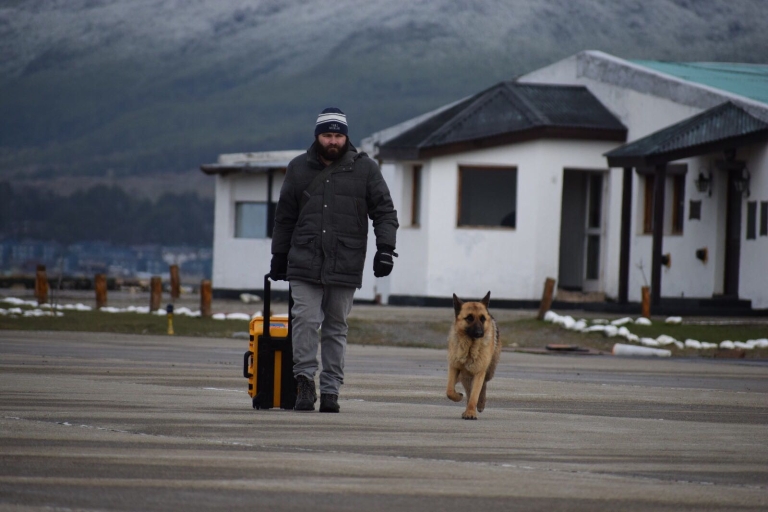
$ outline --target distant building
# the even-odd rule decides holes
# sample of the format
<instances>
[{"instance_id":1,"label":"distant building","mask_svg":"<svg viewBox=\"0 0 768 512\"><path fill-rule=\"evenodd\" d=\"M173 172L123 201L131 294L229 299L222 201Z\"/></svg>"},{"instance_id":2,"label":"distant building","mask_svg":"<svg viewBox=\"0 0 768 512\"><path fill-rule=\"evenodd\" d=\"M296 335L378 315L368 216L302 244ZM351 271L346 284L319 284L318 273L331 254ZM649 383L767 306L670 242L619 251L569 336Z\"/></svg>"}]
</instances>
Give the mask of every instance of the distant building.
<instances>
[{"instance_id":1,"label":"distant building","mask_svg":"<svg viewBox=\"0 0 768 512\"><path fill-rule=\"evenodd\" d=\"M220 155L217 163L200 166L203 172L216 178L216 184L212 281L214 296L237 296L243 292L263 292L265 274L269 272L271 257L271 238L274 221L274 213L287 166L291 159L305 152L305 150L292 150L250 153L224 154ZM359 300L374 300L383 279L375 279L372 270L372 259L375 252L375 240L373 236L368 236L368 251L362 287L354 297ZM270 285L274 291L287 292L288 285L284 281Z\"/></svg>"},{"instance_id":2,"label":"distant building","mask_svg":"<svg viewBox=\"0 0 768 512\"><path fill-rule=\"evenodd\" d=\"M601 52L586 51L377 133L364 140L362 149L380 160L400 217L397 264L383 296L391 304L449 304L453 292L464 298L481 297L490 289L497 305L537 305L546 277L556 277L561 289L599 292L617 304L641 301L641 286L651 286L656 311L712 312L768 311L768 65L626 61Z\"/></svg>"},{"instance_id":3,"label":"distant building","mask_svg":"<svg viewBox=\"0 0 768 512\"><path fill-rule=\"evenodd\" d=\"M586 51L371 135L363 141L362 149L381 162L400 220L395 270L388 278L374 279L368 262L362 288L355 297L393 304L449 305L453 292L463 298L480 298L490 289L496 306L537 306L546 277L556 277L559 289L595 293L608 299L602 309L630 310L638 304L643 286L650 286L656 312L715 313L768 312L768 65L626 61L601 52ZM274 210L287 163L303 150L220 155L218 162L200 168L217 179L212 284L219 295L261 290L269 265ZM369 236L369 261L375 250ZM286 283L276 283L274 289L285 290Z\"/></svg>"},{"instance_id":4,"label":"distant building","mask_svg":"<svg viewBox=\"0 0 768 512\"><path fill-rule=\"evenodd\" d=\"M210 248L188 247L164 247L159 245L137 246L115 246L106 242L80 242L65 246L56 242L6 239L0 242L0 270L4 275L33 274L38 265L46 265L50 275L59 275L78 277L91 277L97 273L104 273L111 277L122 278L145 277L155 275L168 276L170 264L178 264L182 281L191 282L211 277L212 252Z\"/></svg>"}]
</instances>

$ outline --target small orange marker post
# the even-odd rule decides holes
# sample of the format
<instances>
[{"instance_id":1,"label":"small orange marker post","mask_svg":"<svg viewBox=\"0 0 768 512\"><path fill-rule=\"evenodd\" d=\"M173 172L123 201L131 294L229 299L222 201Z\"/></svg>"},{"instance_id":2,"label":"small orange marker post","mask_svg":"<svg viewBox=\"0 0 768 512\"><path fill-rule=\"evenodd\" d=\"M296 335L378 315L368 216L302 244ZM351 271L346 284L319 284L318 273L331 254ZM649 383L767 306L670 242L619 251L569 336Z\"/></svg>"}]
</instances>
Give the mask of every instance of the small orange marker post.
<instances>
[{"instance_id":1,"label":"small orange marker post","mask_svg":"<svg viewBox=\"0 0 768 512\"><path fill-rule=\"evenodd\" d=\"M650 294L650 287L644 285L641 289L641 296L642 300L641 305L641 316L650 319L651 315Z\"/></svg>"}]
</instances>

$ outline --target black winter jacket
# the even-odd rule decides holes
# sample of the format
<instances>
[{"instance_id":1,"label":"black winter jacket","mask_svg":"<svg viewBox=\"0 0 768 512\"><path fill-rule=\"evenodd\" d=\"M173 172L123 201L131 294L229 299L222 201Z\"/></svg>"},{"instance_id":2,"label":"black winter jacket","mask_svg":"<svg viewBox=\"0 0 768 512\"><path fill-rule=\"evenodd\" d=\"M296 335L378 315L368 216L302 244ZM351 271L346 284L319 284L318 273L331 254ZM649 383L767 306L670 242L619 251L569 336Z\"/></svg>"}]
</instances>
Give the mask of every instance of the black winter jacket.
<instances>
[{"instance_id":1,"label":"black winter jacket","mask_svg":"<svg viewBox=\"0 0 768 512\"><path fill-rule=\"evenodd\" d=\"M315 142L306 153L298 156L289 163L276 209L272 243L272 254L288 253L287 280L295 279L314 283L361 287L367 246L368 216L372 219L377 246L381 244L396 247L397 214L378 165L364 153L360 153L350 144L349 150L342 156L338 166L320 186L315 186L307 198L302 196L313 180L324 168L317 155Z\"/></svg>"}]
</instances>

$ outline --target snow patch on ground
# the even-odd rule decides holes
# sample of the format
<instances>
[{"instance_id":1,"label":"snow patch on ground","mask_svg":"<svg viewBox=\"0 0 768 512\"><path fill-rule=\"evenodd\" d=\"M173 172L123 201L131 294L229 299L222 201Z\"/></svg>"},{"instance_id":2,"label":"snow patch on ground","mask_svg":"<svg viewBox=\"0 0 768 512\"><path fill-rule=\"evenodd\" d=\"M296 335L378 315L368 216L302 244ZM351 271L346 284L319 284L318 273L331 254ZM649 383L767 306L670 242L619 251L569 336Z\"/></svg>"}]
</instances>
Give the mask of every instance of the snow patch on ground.
<instances>
[{"instance_id":1,"label":"snow patch on ground","mask_svg":"<svg viewBox=\"0 0 768 512\"><path fill-rule=\"evenodd\" d=\"M545 313L544 321L583 333L601 332L607 337L621 337L633 343L638 344L643 347L654 348L674 345L680 349L686 348L699 350L716 349L732 349L737 348L749 350L757 348L768 348L768 338L762 338L753 340L741 341L724 340L718 343L687 339L683 341L678 340L671 336L664 334L659 335L656 339L645 337L640 338L635 334L631 333L627 325L631 324L640 325L652 325L651 321L643 316L636 319L627 317L609 321L605 319L594 319L590 322L584 319L576 321L570 316L562 316L551 310ZM676 316L666 318L665 323L671 325L678 325L682 323L682 317ZM631 354L632 350L621 347L621 354ZM659 355L663 353L645 352L649 355ZM634 353L639 356L643 351L639 350Z\"/></svg>"},{"instance_id":2,"label":"snow patch on ground","mask_svg":"<svg viewBox=\"0 0 768 512\"><path fill-rule=\"evenodd\" d=\"M17 307L5 308L0 308L0 316L16 317L14 316L32 317L53 316L60 317L65 315L62 311L94 311L92 307L80 303L74 304L39 304L35 301L27 301L13 297L0 298L0 303L10 304ZM150 313L149 306L130 306L122 308L106 306L96 310L105 313L113 314L122 313L153 314L159 316L167 316L167 311L162 308ZM253 318L262 317L262 311L257 311L252 315L238 312L213 314L212 318L218 320L242 320L249 321ZM175 308L173 314L177 316L200 317L202 313L198 310L194 311L186 307Z\"/></svg>"}]
</instances>

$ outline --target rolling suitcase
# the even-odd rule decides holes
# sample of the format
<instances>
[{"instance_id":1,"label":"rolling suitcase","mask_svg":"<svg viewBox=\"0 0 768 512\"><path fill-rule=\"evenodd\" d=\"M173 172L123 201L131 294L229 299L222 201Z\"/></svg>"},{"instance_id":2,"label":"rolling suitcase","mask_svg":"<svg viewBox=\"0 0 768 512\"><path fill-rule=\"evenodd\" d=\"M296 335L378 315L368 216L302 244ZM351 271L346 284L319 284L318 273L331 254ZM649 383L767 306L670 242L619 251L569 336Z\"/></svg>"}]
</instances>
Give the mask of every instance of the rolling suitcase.
<instances>
[{"instance_id":1,"label":"rolling suitcase","mask_svg":"<svg viewBox=\"0 0 768 512\"><path fill-rule=\"evenodd\" d=\"M249 330L249 350L244 353L243 374L248 380L248 392L252 400L252 406L256 409L268 409L272 408L293 409L297 394L297 383L293 373L292 345L290 316L293 302L289 292L289 309L288 316L270 316L267 328L264 328L264 321L270 311L271 301L271 287L268 273L264 280L264 316L251 319Z\"/></svg>"}]
</instances>

